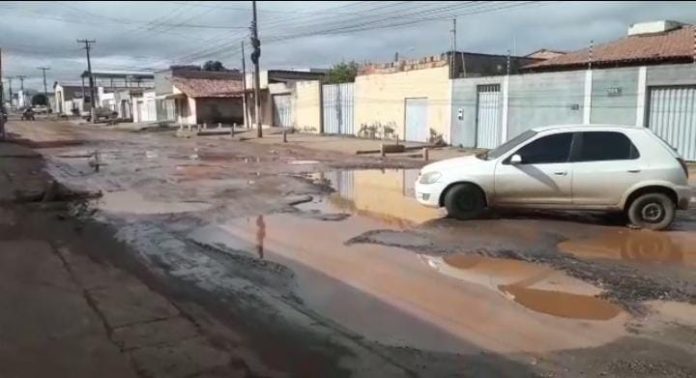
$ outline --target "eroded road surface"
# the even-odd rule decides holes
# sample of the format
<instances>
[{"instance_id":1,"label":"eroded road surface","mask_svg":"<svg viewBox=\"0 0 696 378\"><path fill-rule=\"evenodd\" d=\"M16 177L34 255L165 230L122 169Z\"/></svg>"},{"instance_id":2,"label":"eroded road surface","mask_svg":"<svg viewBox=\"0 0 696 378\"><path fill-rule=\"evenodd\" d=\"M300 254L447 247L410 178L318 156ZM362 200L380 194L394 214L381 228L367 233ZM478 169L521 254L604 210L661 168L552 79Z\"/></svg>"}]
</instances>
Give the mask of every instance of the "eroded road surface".
<instances>
[{"instance_id":1,"label":"eroded road surface","mask_svg":"<svg viewBox=\"0 0 696 378\"><path fill-rule=\"evenodd\" d=\"M177 304L178 308L193 319L205 312L227 331L215 332L216 346L237 345L229 351L244 365L243 376L433 376L621 376L696 377L696 211L681 212L672 230L665 232L631 230L614 217L579 214L533 213L495 213L477 221L459 222L445 218L442 212L417 205L412 192L419 164L411 161L387 161L280 146L239 142L227 137L176 139L170 131L131 133L65 122L40 121L11 124L14 137L43 155L47 173L70 189L102 193L101 198L74 205L73 215L93 249L91 258L108 261L130 272ZM95 171L94 151L99 151L100 171Z\"/></svg>"}]
</instances>

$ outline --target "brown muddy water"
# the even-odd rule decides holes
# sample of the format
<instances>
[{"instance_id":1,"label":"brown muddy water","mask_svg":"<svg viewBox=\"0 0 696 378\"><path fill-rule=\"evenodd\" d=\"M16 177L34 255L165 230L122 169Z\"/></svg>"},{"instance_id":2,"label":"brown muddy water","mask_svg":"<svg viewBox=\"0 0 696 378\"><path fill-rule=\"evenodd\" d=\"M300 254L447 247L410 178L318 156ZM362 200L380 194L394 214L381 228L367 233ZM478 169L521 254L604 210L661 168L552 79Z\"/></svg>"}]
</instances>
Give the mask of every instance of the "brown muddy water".
<instances>
[{"instance_id":1,"label":"brown muddy water","mask_svg":"<svg viewBox=\"0 0 696 378\"><path fill-rule=\"evenodd\" d=\"M223 246L287 266L293 270L297 284L297 295L309 309L366 338L388 344L429 350L464 353L484 349L505 353L540 352L602 345L625 335L623 324L631 317L616 306L595 296L603 293L601 289L544 266L516 261L453 255L445 258L426 257L401 248L372 244L347 244L347 240L372 230L408 230L424 222L436 220L445 216L441 211L422 207L413 198L412 192L416 171L376 171L319 173L312 178L331 184L337 192L299 206L296 212L256 215L208 225L190 232L189 238L203 244Z\"/></svg>"}]
</instances>

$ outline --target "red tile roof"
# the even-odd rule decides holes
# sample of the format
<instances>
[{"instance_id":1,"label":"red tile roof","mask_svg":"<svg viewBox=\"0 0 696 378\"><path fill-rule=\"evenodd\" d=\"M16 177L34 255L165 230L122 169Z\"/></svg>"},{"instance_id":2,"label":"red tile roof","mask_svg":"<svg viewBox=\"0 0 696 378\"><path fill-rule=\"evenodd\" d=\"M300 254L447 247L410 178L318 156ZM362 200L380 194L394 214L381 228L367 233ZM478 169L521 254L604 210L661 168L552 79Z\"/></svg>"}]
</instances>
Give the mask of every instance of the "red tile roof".
<instances>
[{"instance_id":1,"label":"red tile roof","mask_svg":"<svg viewBox=\"0 0 696 378\"><path fill-rule=\"evenodd\" d=\"M173 85L187 96L194 98L217 97L241 97L243 92L242 80L215 78L195 78L173 77L170 80Z\"/></svg>"},{"instance_id":2,"label":"red tile roof","mask_svg":"<svg viewBox=\"0 0 696 378\"><path fill-rule=\"evenodd\" d=\"M685 25L677 29L662 33L629 36L622 39L593 47L592 56L592 66L599 66L623 64L632 64L655 63L663 61L680 62L690 62L694 55L694 25ZM589 60L589 48L563 55L543 61L527 65L522 69L536 71L569 68L587 65Z\"/></svg>"}]
</instances>

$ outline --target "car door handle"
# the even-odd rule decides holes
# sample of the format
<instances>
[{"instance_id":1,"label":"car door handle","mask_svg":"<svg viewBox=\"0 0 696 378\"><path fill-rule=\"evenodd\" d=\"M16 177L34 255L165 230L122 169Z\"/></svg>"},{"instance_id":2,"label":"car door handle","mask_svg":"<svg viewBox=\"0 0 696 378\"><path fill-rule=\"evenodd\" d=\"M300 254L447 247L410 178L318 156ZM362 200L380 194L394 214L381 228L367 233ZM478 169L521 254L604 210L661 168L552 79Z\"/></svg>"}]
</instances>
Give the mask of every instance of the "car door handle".
<instances>
[{"instance_id":1,"label":"car door handle","mask_svg":"<svg viewBox=\"0 0 696 378\"><path fill-rule=\"evenodd\" d=\"M633 173L638 173L642 171L639 169L631 169L626 172Z\"/></svg>"},{"instance_id":2,"label":"car door handle","mask_svg":"<svg viewBox=\"0 0 696 378\"><path fill-rule=\"evenodd\" d=\"M562 176L566 176L568 172L566 171L557 171L559 172L554 172L554 175Z\"/></svg>"}]
</instances>

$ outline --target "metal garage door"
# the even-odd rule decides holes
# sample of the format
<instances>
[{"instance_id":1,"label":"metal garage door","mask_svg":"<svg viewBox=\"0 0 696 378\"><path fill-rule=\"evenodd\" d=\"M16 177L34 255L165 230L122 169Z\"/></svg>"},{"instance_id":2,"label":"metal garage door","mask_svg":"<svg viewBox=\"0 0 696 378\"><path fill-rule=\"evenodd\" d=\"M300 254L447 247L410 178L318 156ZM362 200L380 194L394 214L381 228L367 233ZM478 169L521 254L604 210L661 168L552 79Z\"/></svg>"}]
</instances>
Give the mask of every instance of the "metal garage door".
<instances>
[{"instance_id":1,"label":"metal garage door","mask_svg":"<svg viewBox=\"0 0 696 378\"><path fill-rule=\"evenodd\" d=\"M427 142L429 131L427 121L427 115L428 98L409 98L405 100L405 140L417 142Z\"/></svg>"},{"instance_id":2,"label":"metal garage door","mask_svg":"<svg viewBox=\"0 0 696 378\"><path fill-rule=\"evenodd\" d=\"M291 101L291 96L288 94L281 95L272 95L273 104L273 108L274 126L281 127L292 127L293 119Z\"/></svg>"},{"instance_id":3,"label":"metal garage door","mask_svg":"<svg viewBox=\"0 0 696 378\"><path fill-rule=\"evenodd\" d=\"M324 132L330 134L355 135L354 124L354 83L337 84L323 85L322 90L322 99L324 128Z\"/></svg>"},{"instance_id":4,"label":"metal garage door","mask_svg":"<svg viewBox=\"0 0 696 378\"><path fill-rule=\"evenodd\" d=\"M477 108L476 131L476 147L491 149L496 147L500 144L501 130L501 116L500 111L501 107L500 84L492 84L490 85L481 85L477 86Z\"/></svg>"},{"instance_id":5,"label":"metal garage door","mask_svg":"<svg viewBox=\"0 0 696 378\"><path fill-rule=\"evenodd\" d=\"M650 87L648 127L675 148L687 160L696 161L696 86L677 86L673 87Z\"/></svg>"}]
</instances>

